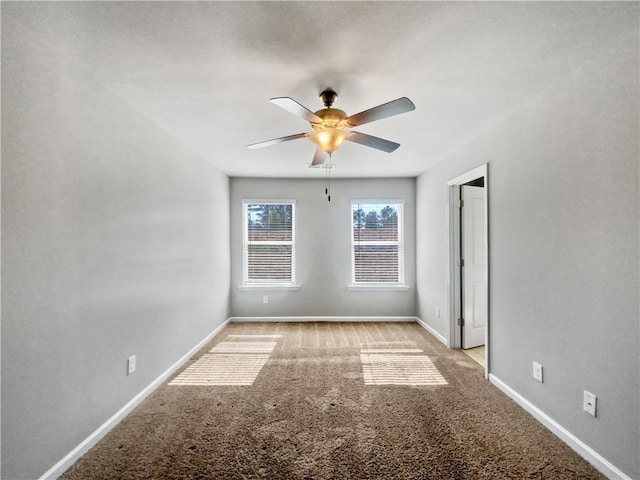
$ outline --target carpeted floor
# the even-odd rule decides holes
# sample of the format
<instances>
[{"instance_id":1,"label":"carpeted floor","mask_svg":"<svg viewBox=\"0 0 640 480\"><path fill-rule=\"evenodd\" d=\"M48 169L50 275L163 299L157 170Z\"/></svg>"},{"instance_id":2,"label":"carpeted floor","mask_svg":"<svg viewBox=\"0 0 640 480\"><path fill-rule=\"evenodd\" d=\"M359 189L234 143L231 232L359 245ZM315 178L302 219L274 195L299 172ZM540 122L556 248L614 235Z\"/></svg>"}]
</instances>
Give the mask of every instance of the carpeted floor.
<instances>
[{"instance_id":1,"label":"carpeted floor","mask_svg":"<svg viewBox=\"0 0 640 480\"><path fill-rule=\"evenodd\" d=\"M461 352L447 349L415 323L242 323L228 325L176 376L157 390L60 478L65 479L527 479L599 479L604 477L483 377L483 368Z\"/></svg>"}]
</instances>

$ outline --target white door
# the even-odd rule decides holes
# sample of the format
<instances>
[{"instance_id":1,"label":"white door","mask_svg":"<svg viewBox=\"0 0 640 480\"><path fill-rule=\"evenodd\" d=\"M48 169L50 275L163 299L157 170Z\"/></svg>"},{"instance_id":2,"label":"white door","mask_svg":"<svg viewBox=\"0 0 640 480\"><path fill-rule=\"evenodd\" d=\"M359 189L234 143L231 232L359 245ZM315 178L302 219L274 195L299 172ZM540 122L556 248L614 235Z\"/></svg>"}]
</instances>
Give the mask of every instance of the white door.
<instances>
[{"instance_id":1,"label":"white door","mask_svg":"<svg viewBox=\"0 0 640 480\"><path fill-rule=\"evenodd\" d=\"M463 203L461 217L462 252L461 257L464 261L462 268L462 307L464 323L462 335L462 348L467 349L485 344L485 328L487 320L486 285L485 214L485 191L484 187L462 186L462 197Z\"/></svg>"}]
</instances>

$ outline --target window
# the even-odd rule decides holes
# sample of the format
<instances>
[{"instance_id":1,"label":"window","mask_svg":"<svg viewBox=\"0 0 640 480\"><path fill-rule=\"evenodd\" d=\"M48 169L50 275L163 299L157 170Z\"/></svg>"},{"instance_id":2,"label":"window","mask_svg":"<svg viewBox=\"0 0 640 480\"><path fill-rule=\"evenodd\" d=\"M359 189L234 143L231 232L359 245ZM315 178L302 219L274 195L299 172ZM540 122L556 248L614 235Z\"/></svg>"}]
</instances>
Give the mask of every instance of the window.
<instances>
[{"instance_id":1,"label":"window","mask_svg":"<svg viewBox=\"0 0 640 480\"><path fill-rule=\"evenodd\" d=\"M280 200L278 201L243 201L243 216L244 234L243 249L244 285L274 285L289 286L295 283L295 200Z\"/></svg>"},{"instance_id":2,"label":"window","mask_svg":"<svg viewBox=\"0 0 640 480\"><path fill-rule=\"evenodd\" d=\"M352 281L354 285L370 285L374 286L393 285L404 285L404 251L403 228L403 201L352 201Z\"/></svg>"}]
</instances>

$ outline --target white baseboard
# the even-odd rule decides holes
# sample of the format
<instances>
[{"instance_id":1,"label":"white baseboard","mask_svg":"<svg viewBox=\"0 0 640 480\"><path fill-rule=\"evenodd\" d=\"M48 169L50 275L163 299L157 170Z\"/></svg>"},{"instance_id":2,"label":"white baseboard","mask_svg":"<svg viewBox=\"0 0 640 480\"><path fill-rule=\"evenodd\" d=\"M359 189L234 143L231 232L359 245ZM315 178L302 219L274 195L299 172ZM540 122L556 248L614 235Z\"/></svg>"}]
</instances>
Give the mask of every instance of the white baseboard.
<instances>
[{"instance_id":1,"label":"white baseboard","mask_svg":"<svg viewBox=\"0 0 640 480\"><path fill-rule=\"evenodd\" d=\"M417 317L409 316L304 316L268 317L231 317L229 321L238 323L245 322L415 322Z\"/></svg>"},{"instance_id":2,"label":"white baseboard","mask_svg":"<svg viewBox=\"0 0 640 480\"><path fill-rule=\"evenodd\" d=\"M211 333L190 350L139 393L103 424L57 463L41 476L39 480L53 480L59 477L63 473L90 449L112 429L150 394L161 385L176 371L183 365L231 321L227 319Z\"/></svg>"},{"instance_id":3,"label":"white baseboard","mask_svg":"<svg viewBox=\"0 0 640 480\"><path fill-rule=\"evenodd\" d=\"M602 473L610 479L631 480L632 479L569 431L554 420L541 410L494 375L489 373L489 380L498 388L528 412L565 443Z\"/></svg>"},{"instance_id":4,"label":"white baseboard","mask_svg":"<svg viewBox=\"0 0 640 480\"><path fill-rule=\"evenodd\" d=\"M421 326L440 341L446 346L449 347L449 344L447 338L442 335L435 330L419 318L417 316L416 319L417 323Z\"/></svg>"}]
</instances>

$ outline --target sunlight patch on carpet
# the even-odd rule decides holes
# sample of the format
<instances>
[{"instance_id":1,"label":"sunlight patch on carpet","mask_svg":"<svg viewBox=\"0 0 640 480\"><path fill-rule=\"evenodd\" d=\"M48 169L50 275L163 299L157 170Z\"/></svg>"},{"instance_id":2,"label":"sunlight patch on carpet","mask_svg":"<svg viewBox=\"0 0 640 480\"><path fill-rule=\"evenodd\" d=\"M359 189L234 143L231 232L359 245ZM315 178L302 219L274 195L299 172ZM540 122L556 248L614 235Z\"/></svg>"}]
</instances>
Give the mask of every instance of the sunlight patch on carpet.
<instances>
[{"instance_id":1,"label":"sunlight patch on carpet","mask_svg":"<svg viewBox=\"0 0 640 480\"><path fill-rule=\"evenodd\" d=\"M361 349L361 353L365 354L384 353L390 353L388 354L397 353L423 353L423 350L419 349Z\"/></svg>"},{"instance_id":2,"label":"sunlight patch on carpet","mask_svg":"<svg viewBox=\"0 0 640 480\"><path fill-rule=\"evenodd\" d=\"M276 346L276 342L221 342L212 348L210 352L213 353L271 353Z\"/></svg>"},{"instance_id":3,"label":"sunlight patch on carpet","mask_svg":"<svg viewBox=\"0 0 640 480\"><path fill-rule=\"evenodd\" d=\"M361 348L416 348L415 342L408 340L400 340L396 341L379 341L365 342L361 342Z\"/></svg>"},{"instance_id":4,"label":"sunlight patch on carpet","mask_svg":"<svg viewBox=\"0 0 640 480\"><path fill-rule=\"evenodd\" d=\"M370 353L364 349L360 354L365 385L407 385L411 386L424 385L447 385L447 382L428 356L412 354L414 350L408 348L409 352L400 353L395 351L391 353Z\"/></svg>"},{"instance_id":5,"label":"sunlight patch on carpet","mask_svg":"<svg viewBox=\"0 0 640 480\"><path fill-rule=\"evenodd\" d=\"M276 339L281 335L230 335L226 338L233 340L221 342L213 347L209 353L203 355L168 384L171 385L210 386L248 386L252 385L269 358L277 343L273 341L267 342L254 341L258 339L263 338Z\"/></svg>"},{"instance_id":6,"label":"sunlight patch on carpet","mask_svg":"<svg viewBox=\"0 0 640 480\"><path fill-rule=\"evenodd\" d=\"M229 385L247 386L252 385L269 357L269 354L228 354L224 355L216 354L205 354L169 383L169 385L198 385L202 386Z\"/></svg>"},{"instance_id":7,"label":"sunlight patch on carpet","mask_svg":"<svg viewBox=\"0 0 640 480\"><path fill-rule=\"evenodd\" d=\"M245 334L242 335L236 334L233 335L229 335L228 334L227 339L239 339L241 340L251 338L273 338L278 339L282 336L281 335L275 334L266 335L258 334L251 334L253 335Z\"/></svg>"}]
</instances>

